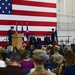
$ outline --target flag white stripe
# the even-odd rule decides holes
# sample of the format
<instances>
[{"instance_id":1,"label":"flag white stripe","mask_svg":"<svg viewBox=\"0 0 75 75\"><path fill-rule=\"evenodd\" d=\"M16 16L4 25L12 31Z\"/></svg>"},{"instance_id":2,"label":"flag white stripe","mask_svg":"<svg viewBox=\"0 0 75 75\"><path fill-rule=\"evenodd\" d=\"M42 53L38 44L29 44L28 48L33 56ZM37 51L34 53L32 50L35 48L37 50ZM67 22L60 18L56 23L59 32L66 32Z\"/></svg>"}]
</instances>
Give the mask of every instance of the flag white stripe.
<instances>
[{"instance_id":1,"label":"flag white stripe","mask_svg":"<svg viewBox=\"0 0 75 75\"><path fill-rule=\"evenodd\" d=\"M40 21L45 22L57 22L57 18L51 17L45 17L33 16L25 16L13 15L4 15L0 14L0 19L3 20L12 20L25 21L37 21L42 22Z\"/></svg>"},{"instance_id":2,"label":"flag white stripe","mask_svg":"<svg viewBox=\"0 0 75 75\"><path fill-rule=\"evenodd\" d=\"M46 26L28 26L28 31L51 31L52 28L56 28L54 27L50 26L52 27ZM9 27L14 25L7 26L5 25L0 25L0 31L9 31L7 30L11 28ZM20 31L22 30L21 28L22 26L17 26L19 32ZM25 32L26 30L26 26L23 26L23 29ZM16 26L14 26L14 30L16 30Z\"/></svg>"},{"instance_id":3,"label":"flag white stripe","mask_svg":"<svg viewBox=\"0 0 75 75\"><path fill-rule=\"evenodd\" d=\"M58 1L56 0L28 0L26 1L31 1L40 2L51 3L56 3Z\"/></svg>"},{"instance_id":4,"label":"flag white stripe","mask_svg":"<svg viewBox=\"0 0 75 75\"><path fill-rule=\"evenodd\" d=\"M25 11L23 10L31 11L44 12L55 12L56 14L56 8L53 8L43 7L31 6L23 5L19 5L13 4L12 7L13 10L21 10Z\"/></svg>"}]
</instances>

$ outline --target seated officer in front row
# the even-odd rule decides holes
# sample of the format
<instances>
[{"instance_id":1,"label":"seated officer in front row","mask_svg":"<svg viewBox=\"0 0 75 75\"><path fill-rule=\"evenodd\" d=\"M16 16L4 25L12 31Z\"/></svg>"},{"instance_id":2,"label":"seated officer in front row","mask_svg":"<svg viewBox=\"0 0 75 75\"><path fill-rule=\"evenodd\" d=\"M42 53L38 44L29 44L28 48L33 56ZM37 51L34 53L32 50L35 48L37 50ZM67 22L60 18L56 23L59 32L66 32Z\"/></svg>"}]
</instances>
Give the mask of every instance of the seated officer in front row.
<instances>
[{"instance_id":1,"label":"seated officer in front row","mask_svg":"<svg viewBox=\"0 0 75 75\"><path fill-rule=\"evenodd\" d=\"M45 44L51 44L51 41L49 36L48 35L47 33L44 39Z\"/></svg>"},{"instance_id":2,"label":"seated officer in front row","mask_svg":"<svg viewBox=\"0 0 75 75\"><path fill-rule=\"evenodd\" d=\"M35 39L34 34L32 34L32 36L30 38L30 43L31 45L35 45L36 43L36 37Z\"/></svg>"}]
</instances>

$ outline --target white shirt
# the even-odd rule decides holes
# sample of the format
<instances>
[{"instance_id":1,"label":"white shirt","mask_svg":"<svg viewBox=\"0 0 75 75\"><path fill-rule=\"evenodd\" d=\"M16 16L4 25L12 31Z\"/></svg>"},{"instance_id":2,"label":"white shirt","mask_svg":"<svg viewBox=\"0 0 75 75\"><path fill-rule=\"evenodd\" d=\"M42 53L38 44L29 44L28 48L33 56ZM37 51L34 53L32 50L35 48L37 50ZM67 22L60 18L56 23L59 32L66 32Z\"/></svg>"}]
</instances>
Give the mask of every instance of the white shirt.
<instances>
[{"instance_id":1,"label":"white shirt","mask_svg":"<svg viewBox=\"0 0 75 75\"><path fill-rule=\"evenodd\" d=\"M6 65L4 61L2 60L0 60L0 67L6 67Z\"/></svg>"}]
</instances>

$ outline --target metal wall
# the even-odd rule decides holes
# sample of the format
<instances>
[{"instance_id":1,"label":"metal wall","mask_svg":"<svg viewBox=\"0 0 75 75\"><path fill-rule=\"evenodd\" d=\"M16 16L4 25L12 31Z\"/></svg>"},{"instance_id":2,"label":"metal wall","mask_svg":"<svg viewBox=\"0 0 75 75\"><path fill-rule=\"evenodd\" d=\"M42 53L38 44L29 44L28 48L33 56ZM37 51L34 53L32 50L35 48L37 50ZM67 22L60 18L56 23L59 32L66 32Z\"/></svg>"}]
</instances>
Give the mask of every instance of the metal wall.
<instances>
[{"instance_id":1,"label":"metal wall","mask_svg":"<svg viewBox=\"0 0 75 75\"><path fill-rule=\"evenodd\" d=\"M58 24L57 22L58 36L58 40L60 41L63 40L65 45L66 42L64 41L67 40L71 43L74 43L75 35L75 7L74 9L75 5L75 0L57 0L57 18ZM59 42L59 43L60 43L61 42Z\"/></svg>"}]
</instances>

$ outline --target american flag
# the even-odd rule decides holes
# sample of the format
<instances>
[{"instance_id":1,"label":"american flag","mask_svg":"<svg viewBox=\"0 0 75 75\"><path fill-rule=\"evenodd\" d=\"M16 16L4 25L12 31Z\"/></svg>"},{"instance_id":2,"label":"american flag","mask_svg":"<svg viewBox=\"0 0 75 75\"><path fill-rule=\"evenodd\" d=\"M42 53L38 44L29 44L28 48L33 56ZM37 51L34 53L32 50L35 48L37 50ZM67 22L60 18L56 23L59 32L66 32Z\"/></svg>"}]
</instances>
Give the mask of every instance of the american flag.
<instances>
[{"instance_id":1,"label":"american flag","mask_svg":"<svg viewBox=\"0 0 75 75\"><path fill-rule=\"evenodd\" d=\"M57 20L56 7L56 1L58 0L0 0L0 36L7 36L7 32L9 28L10 30L10 26L14 26L15 28L16 24L16 21L18 26L18 31L21 32L21 25L23 24L21 24L23 21L24 27L23 25L24 31L24 35L26 35L26 22L28 22L28 32L30 36L33 32L35 36L45 36L46 34L50 34L52 28L55 28L57 24ZM16 28L15 29L16 31Z\"/></svg>"},{"instance_id":2,"label":"american flag","mask_svg":"<svg viewBox=\"0 0 75 75\"><path fill-rule=\"evenodd\" d=\"M28 24L26 27L26 36L27 40L29 40L28 29Z\"/></svg>"},{"instance_id":3,"label":"american flag","mask_svg":"<svg viewBox=\"0 0 75 75\"><path fill-rule=\"evenodd\" d=\"M23 25L21 28L22 37L22 41L24 41L24 34Z\"/></svg>"}]
</instances>

